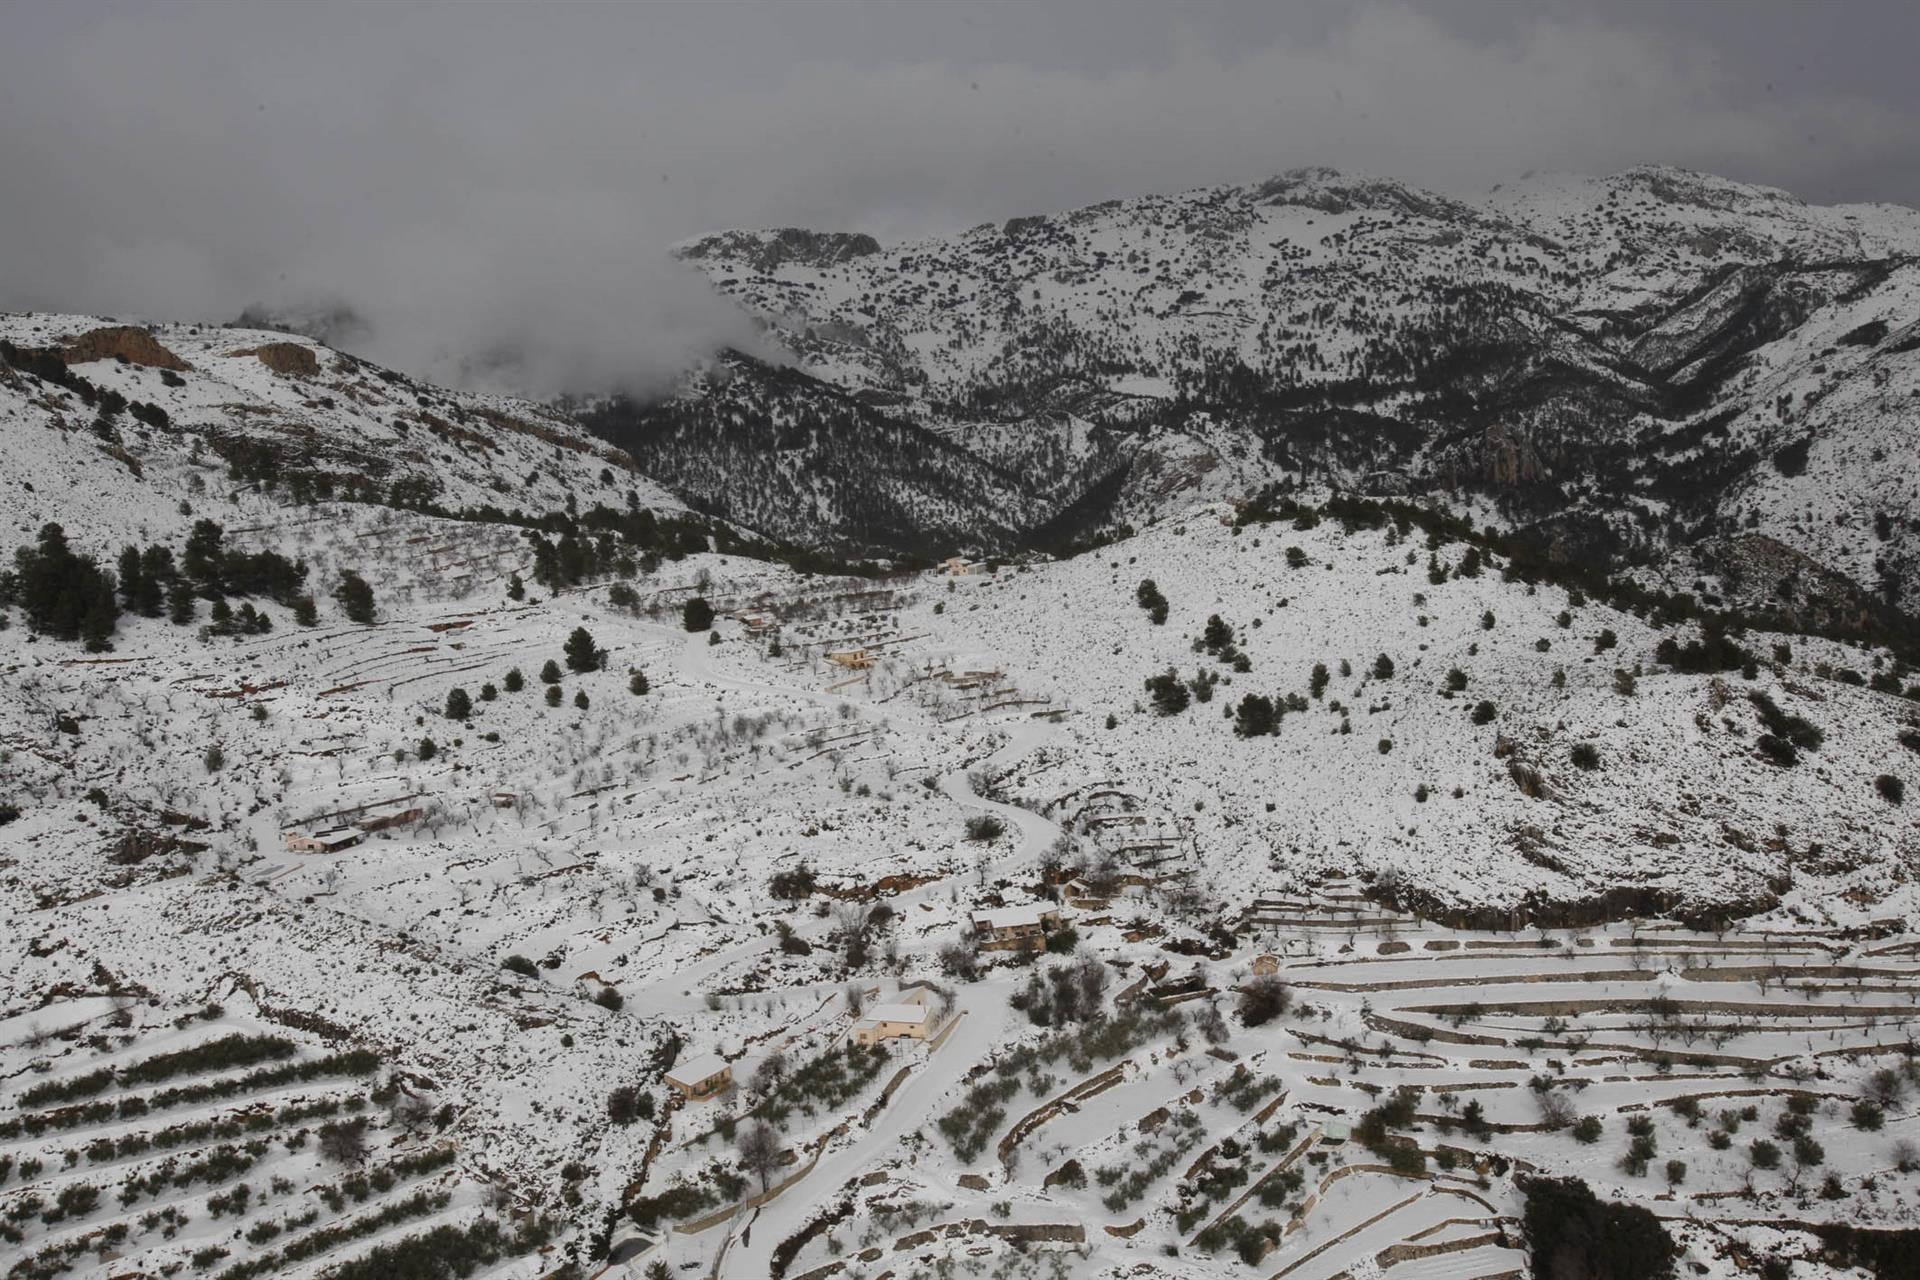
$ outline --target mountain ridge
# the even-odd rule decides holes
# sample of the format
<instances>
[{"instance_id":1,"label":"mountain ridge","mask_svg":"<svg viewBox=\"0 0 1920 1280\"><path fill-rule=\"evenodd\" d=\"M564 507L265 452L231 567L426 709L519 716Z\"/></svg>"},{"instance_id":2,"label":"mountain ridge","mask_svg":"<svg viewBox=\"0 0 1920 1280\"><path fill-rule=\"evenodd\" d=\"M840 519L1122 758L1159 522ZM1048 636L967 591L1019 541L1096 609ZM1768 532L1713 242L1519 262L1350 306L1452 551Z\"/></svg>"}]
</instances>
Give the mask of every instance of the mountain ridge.
<instances>
[{"instance_id":1,"label":"mountain ridge","mask_svg":"<svg viewBox=\"0 0 1920 1280\"><path fill-rule=\"evenodd\" d=\"M755 319L796 368L890 416L935 431L996 467L1037 455L1067 460L1056 470L1031 471L1031 510L973 509L982 528L1013 528L1011 549L1070 518L1072 538L1099 537L1201 500L1247 496L1264 484L1408 493L1533 538L1556 554L1637 569L1672 586L1705 577L1692 546L1752 528L1909 612L1920 567L1920 489L1887 460L1910 445L1919 421L1920 213L1886 205L1815 206L1782 192L1670 167L1642 166L1603 178L1535 177L1467 201L1326 168L1294 170L1262 181L1122 200L886 245L845 232L721 232L683 242L677 251ZM794 525L788 536L859 544L830 518ZM771 422L791 414L781 387L763 387L751 410ZM625 414L636 441L652 405ZM676 399L695 402L710 389L690 383ZM814 464L799 453L785 460L796 476Z\"/></svg>"}]
</instances>

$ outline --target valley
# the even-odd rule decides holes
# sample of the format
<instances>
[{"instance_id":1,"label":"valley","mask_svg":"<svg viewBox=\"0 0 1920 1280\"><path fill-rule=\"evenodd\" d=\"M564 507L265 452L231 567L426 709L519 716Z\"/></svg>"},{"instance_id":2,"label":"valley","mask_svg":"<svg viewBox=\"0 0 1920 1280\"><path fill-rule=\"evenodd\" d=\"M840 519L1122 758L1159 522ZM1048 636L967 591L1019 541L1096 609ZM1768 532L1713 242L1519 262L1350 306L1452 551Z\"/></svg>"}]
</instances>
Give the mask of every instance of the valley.
<instances>
[{"instance_id":1,"label":"valley","mask_svg":"<svg viewBox=\"0 0 1920 1280\"><path fill-rule=\"evenodd\" d=\"M1545 196L1510 195L1496 215L1316 173L1233 196L1187 197L972 233L966 256L1051 255L1038 302L1108 328L1112 349L1045 343L1013 291L990 342L960 306L918 331L919 295L894 297L887 336L847 329L876 256L927 255L857 239L721 237L690 253L767 319L789 362L722 354L661 401L539 402L433 386L287 332L28 313L0 318L0 949L0 1247L8 1276L598 1277L1221 1276L1491 1280L1612 1247L1701 1276L1839 1275L1880 1266L1916 1223L1915 936L1920 675L1902 597L1912 470L1854 456L1900 446L1911 365L1901 218L1740 206L1748 237L1707 216L1671 273ZM1230 238L1290 231L1264 271L1309 283L1358 253L1377 288L1413 288L1383 249L1447 221L1479 229L1434 261L1532 278L1582 321L1506 301L1495 318L1583 370L1581 439L1457 432L1435 415L1461 388L1384 370L1424 303L1372 338L1308 315L1333 348L1292 347L1296 383L1256 387L1193 341L1268 349L1189 299L1133 300L1121 325L1069 258L1174 205ZM1535 464L1587 449L1633 459L1624 490ZM1813 363L1829 378L1785 416L1750 409ZM1873 267L1779 267L1787 252L1881 257ZM1733 441L1760 461L1720 490L1686 469L1731 467ZM1513 388L1507 370L1472 392L1476 416ZM1552 512L1611 528L1605 555ZM1603 383L1639 407L1615 418L1588 397ZM1487 368L1471 342L1440 363Z\"/></svg>"}]
</instances>

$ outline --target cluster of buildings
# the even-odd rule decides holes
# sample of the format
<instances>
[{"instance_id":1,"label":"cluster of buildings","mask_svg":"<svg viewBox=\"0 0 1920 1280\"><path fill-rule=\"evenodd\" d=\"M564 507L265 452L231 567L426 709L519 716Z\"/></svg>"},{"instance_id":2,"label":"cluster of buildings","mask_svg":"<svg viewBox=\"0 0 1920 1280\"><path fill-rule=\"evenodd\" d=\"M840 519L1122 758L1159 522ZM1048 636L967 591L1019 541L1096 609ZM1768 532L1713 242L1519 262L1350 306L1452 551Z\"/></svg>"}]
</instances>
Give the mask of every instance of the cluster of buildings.
<instances>
[{"instance_id":1,"label":"cluster of buildings","mask_svg":"<svg viewBox=\"0 0 1920 1280\"><path fill-rule=\"evenodd\" d=\"M976 945L980 950L1037 950L1043 948L1051 935L1065 926L1059 907L1046 903L1028 905L981 910L970 913L969 922Z\"/></svg>"},{"instance_id":2,"label":"cluster of buildings","mask_svg":"<svg viewBox=\"0 0 1920 1280\"><path fill-rule=\"evenodd\" d=\"M312 853L332 853L355 847L369 835L386 830L411 826L421 820L425 813L425 809L416 805L340 821L345 815L337 814L310 824L289 828L283 831L284 846L289 852ZM366 808L352 812L366 815Z\"/></svg>"}]
</instances>

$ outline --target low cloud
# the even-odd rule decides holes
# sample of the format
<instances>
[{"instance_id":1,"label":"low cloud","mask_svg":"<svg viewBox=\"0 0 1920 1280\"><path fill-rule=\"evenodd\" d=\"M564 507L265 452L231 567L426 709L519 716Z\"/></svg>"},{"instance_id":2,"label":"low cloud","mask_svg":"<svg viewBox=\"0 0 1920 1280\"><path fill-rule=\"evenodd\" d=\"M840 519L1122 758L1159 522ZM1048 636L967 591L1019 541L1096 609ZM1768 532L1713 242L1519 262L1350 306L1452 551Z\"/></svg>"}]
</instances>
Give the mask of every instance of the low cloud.
<instances>
[{"instance_id":1,"label":"low cloud","mask_svg":"<svg viewBox=\"0 0 1920 1280\"><path fill-rule=\"evenodd\" d=\"M1047 7L1068 35L984 31L1002 11L972 8L966 49L946 50L922 13L908 31L861 6L375 7L340 5L106 8L83 3L14 9L0 65L0 219L8 242L0 305L223 321L250 305L297 308L346 302L369 321L363 353L433 377L513 383L538 392L654 387L714 346L752 342L751 327L670 257L673 241L723 226L807 225L898 238L1140 193L1256 179L1306 163L1369 171L1460 194L1540 168L1603 172L1645 162L1679 163L1824 198L1920 200L1915 116L1906 103L1862 99L1844 86L1761 92L1739 66L1717 62L1698 36L1562 16L1530 17L1483 32L1400 5L1363 7L1317 25L1222 39L1226 26L1121 43L1139 11L1075 3Z\"/></svg>"}]
</instances>

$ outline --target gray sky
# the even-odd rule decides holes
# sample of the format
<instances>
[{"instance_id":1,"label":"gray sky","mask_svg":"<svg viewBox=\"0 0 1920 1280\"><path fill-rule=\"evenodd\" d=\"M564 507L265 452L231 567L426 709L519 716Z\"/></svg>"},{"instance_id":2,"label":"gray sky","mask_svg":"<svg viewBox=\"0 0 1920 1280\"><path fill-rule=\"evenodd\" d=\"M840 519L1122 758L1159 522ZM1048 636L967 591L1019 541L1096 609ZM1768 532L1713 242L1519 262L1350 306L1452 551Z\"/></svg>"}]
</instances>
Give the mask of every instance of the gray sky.
<instances>
[{"instance_id":1,"label":"gray sky","mask_svg":"<svg viewBox=\"0 0 1920 1280\"><path fill-rule=\"evenodd\" d=\"M1784 187L1810 200L1920 202L1920 8L1906 0L1817 3L1443 0L1403 3L849 0L586 6L428 3L126 4L0 0L0 305L190 319L228 319L246 305L348 300L375 324L367 353L439 377L497 348L524 351L543 390L658 378L713 342L741 338L736 321L664 258L673 240L723 226L808 225L900 237L1123 196L1259 178L1302 164L1329 164L1467 195L1535 168L1604 173L1642 162L1672 163Z\"/></svg>"}]
</instances>

